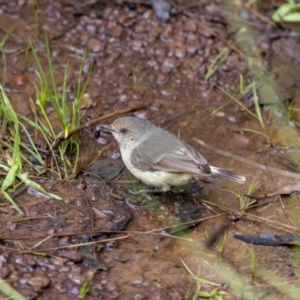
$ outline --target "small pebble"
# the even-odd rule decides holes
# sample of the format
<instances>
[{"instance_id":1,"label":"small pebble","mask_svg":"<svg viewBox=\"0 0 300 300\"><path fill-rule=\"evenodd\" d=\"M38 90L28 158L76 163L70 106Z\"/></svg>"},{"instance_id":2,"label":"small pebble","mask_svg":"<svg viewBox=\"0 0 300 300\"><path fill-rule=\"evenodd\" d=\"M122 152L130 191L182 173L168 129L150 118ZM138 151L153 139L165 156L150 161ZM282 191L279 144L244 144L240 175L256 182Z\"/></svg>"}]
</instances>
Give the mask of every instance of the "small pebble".
<instances>
[{"instance_id":1,"label":"small pebble","mask_svg":"<svg viewBox=\"0 0 300 300\"><path fill-rule=\"evenodd\" d=\"M224 117L225 115L226 114L222 111L217 111L219 112L215 113L215 116L220 117Z\"/></svg>"},{"instance_id":2,"label":"small pebble","mask_svg":"<svg viewBox=\"0 0 300 300\"><path fill-rule=\"evenodd\" d=\"M139 118L142 119L148 119L149 117L149 112L146 110L140 110L135 112L134 111L134 115Z\"/></svg>"},{"instance_id":3,"label":"small pebble","mask_svg":"<svg viewBox=\"0 0 300 300\"><path fill-rule=\"evenodd\" d=\"M11 80L13 84L18 86L22 86L24 85L26 81L25 82L25 77L23 75L19 74L15 74L13 75Z\"/></svg>"},{"instance_id":4,"label":"small pebble","mask_svg":"<svg viewBox=\"0 0 300 300\"><path fill-rule=\"evenodd\" d=\"M233 116L229 116L225 118L227 119L226 120L231 123L236 123L236 118Z\"/></svg>"},{"instance_id":5,"label":"small pebble","mask_svg":"<svg viewBox=\"0 0 300 300\"><path fill-rule=\"evenodd\" d=\"M89 50L95 53L100 52L101 49L102 51L102 44L98 39L94 38L90 38L87 43L87 45L86 45Z\"/></svg>"},{"instance_id":6,"label":"small pebble","mask_svg":"<svg viewBox=\"0 0 300 300\"><path fill-rule=\"evenodd\" d=\"M34 287L35 291L38 291L45 287L46 287L50 284L50 280L46 276L38 275L39 276L34 276L28 279L27 284L33 287Z\"/></svg>"}]
</instances>

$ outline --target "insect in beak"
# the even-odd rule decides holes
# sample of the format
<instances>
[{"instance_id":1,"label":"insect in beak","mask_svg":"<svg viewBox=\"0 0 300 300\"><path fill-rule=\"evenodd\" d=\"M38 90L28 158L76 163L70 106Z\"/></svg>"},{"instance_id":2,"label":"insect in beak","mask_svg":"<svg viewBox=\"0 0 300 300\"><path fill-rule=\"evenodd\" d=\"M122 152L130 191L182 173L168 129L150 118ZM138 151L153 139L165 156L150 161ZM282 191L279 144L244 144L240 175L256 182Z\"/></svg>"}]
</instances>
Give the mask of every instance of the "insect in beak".
<instances>
[{"instance_id":1,"label":"insect in beak","mask_svg":"<svg viewBox=\"0 0 300 300\"><path fill-rule=\"evenodd\" d=\"M112 125L100 125L96 127L95 133L95 137L98 138L100 137L100 133L102 129L105 129L110 132L114 132L115 130L110 126Z\"/></svg>"}]
</instances>

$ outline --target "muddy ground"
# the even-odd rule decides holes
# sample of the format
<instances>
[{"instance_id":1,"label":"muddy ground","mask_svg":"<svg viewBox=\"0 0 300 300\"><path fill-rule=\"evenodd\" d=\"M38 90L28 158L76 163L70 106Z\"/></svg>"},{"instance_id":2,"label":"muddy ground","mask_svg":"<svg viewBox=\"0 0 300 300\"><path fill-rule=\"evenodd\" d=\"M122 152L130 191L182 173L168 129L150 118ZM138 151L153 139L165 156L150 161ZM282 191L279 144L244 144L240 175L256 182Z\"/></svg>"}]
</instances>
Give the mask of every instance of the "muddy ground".
<instances>
[{"instance_id":1,"label":"muddy ground","mask_svg":"<svg viewBox=\"0 0 300 300\"><path fill-rule=\"evenodd\" d=\"M19 215L5 199L1 201L0 211L1 217L0 276L27 299L111 299L197 299L196 291L207 291L206 298L217 299L292 299L291 290L297 286L298 254L296 246L250 246L234 238L234 234L247 235L269 233L284 235L296 232L299 220L299 199L297 193L289 193L300 188L290 188L284 197L279 189L297 183L297 178L263 170L201 146L194 141L195 136L211 146L248 160L282 170L296 172L298 165L292 148L274 121L270 106L260 99L265 132L259 122L231 98L229 93L255 114L252 91L241 93L241 77L247 87L256 75L249 63L249 55L254 48L267 77L274 80L277 92L283 104L294 109L287 126L298 134L299 78L300 53L298 29L291 24L275 25L270 18L278 3L271 1L263 6L246 6L238 2L234 8L219 1L191 1L172 3L170 19L166 22L159 21L147 0L139 5L120 1L37 1L33 4L29 1L2 1L0 8L0 40L7 36L0 74L5 90L15 110L20 114L33 118L29 99L36 101L35 87L39 84L36 61L28 47L28 40L32 42L46 70L45 34L49 38L57 85L62 86L65 67L67 63L70 82L76 82L85 49L90 52L83 68L83 79L87 79L92 66L89 82L80 112L83 124L97 117L113 113L113 117L107 118L102 122L108 124L121 115L120 111L128 108L127 114L147 119L178 136L201 152L212 165L228 168L246 176L248 180L242 185L219 179L198 180L187 187L184 193L150 194L135 196L130 193L145 187L131 176L123 165L117 145L112 136L103 132L97 140L92 125L79 133L82 148L80 171L76 176L60 179L51 171L36 178L50 192L62 197L62 201L50 199L29 188L19 189L12 197L25 215ZM241 211L238 196L245 197L252 182L256 182L254 195L262 196L274 192L275 196L256 200L254 207ZM250 28L254 39L248 40L253 49L246 52L244 44L237 41L236 34L244 28ZM74 100L74 88L71 84L67 98L70 103ZM53 110L48 108L55 128L59 129ZM221 53L226 57L214 65L214 60ZM191 277L189 270L199 277L198 281ZM217 238L206 248L211 237ZM1 300L7 297L0 291ZM209 77L210 68L216 68Z\"/></svg>"}]
</instances>

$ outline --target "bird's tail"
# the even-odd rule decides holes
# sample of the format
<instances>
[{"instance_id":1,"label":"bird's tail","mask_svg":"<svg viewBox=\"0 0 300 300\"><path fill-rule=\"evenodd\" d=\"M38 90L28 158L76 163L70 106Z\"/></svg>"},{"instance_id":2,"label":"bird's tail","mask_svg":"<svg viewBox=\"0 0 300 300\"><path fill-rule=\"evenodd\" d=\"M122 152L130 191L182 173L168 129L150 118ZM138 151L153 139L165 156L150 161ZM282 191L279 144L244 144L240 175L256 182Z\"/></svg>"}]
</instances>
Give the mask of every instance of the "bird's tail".
<instances>
[{"instance_id":1,"label":"bird's tail","mask_svg":"<svg viewBox=\"0 0 300 300\"><path fill-rule=\"evenodd\" d=\"M226 169L210 166L212 174L217 177L228 179L234 181L238 183L244 183L247 177L239 175L237 173L230 171Z\"/></svg>"}]
</instances>

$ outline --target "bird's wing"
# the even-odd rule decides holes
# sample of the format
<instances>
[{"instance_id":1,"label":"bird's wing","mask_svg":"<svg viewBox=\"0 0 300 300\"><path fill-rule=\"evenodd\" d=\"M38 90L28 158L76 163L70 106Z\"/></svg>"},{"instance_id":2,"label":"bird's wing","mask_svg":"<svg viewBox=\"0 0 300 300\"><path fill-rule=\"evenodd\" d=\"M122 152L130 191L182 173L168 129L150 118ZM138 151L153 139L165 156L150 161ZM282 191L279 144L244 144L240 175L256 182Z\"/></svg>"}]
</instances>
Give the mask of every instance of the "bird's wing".
<instances>
[{"instance_id":1,"label":"bird's wing","mask_svg":"<svg viewBox=\"0 0 300 300\"><path fill-rule=\"evenodd\" d=\"M205 158L197 151L187 144L181 142L167 152L160 154L157 149L156 153L154 154L152 149L152 155L147 155L147 151L145 151L145 148L139 147L135 148L132 152L131 157L131 163L137 168L144 171L155 171L178 172L185 172L195 174L211 174L210 168Z\"/></svg>"}]
</instances>

